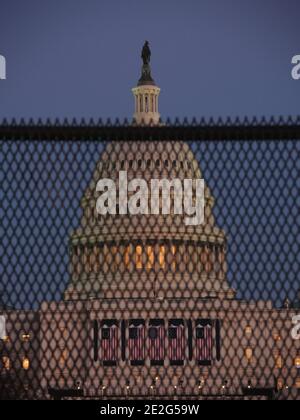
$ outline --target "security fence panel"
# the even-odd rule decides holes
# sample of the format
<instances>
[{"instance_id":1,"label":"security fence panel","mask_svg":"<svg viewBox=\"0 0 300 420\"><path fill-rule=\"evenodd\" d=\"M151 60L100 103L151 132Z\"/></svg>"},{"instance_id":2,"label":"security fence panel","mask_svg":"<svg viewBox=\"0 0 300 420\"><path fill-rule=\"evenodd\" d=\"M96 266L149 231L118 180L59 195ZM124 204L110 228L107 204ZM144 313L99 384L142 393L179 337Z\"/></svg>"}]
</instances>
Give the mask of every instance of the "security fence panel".
<instances>
[{"instance_id":1,"label":"security fence panel","mask_svg":"<svg viewBox=\"0 0 300 420\"><path fill-rule=\"evenodd\" d=\"M298 121L226 122L167 123L160 126L92 123L19 124L3 122L0 130L0 399L40 399L64 396L69 398L136 399L300 399L300 260L299 256L300 240L300 130Z\"/></svg>"}]
</instances>

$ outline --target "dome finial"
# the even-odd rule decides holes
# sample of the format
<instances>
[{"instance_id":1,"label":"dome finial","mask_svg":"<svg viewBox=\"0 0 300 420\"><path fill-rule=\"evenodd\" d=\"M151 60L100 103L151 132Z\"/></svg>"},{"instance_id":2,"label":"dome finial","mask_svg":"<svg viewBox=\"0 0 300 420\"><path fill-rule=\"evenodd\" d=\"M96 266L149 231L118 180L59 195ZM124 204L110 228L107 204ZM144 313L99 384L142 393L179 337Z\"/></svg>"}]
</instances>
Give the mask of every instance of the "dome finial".
<instances>
[{"instance_id":1,"label":"dome finial","mask_svg":"<svg viewBox=\"0 0 300 420\"><path fill-rule=\"evenodd\" d=\"M141 57L143 61L143 65L149 65L151 56L151 51L149 46L149 42L146 40L145 42L142 50Z\"/></svg>"},{"instance_id":2,"label":"dome finial","mask_svg":"<svg viewBox=\"0 0 300 420\"><path fill-rule=\"evenodd\" d=\"M151 52L148 41L145 41L141 53L141 57L143 62L142 69L142 73L137 85L137 86L132 89L135 99L135 110L133 118L134 125L135 124L149 125L148 124L156 125L160 124L160 115L158 111L158 97L161 89L157 86L152 78L150 64Z\"/></svg>"},{"instance_id":3,"label":"dome finial","mask_svg":"<svg viewBox=\"0 0 300 420\"><path fill-rule=\"evenodd\" d=\"M155 83L151 75L150 61L151 55L151 51L149 46L149 42L146 40L143 46L141 54L141 57L143 61L142 72L141 76L138 82L138 86L143 85L155 85Z\"/></svg>"}]
</instances>

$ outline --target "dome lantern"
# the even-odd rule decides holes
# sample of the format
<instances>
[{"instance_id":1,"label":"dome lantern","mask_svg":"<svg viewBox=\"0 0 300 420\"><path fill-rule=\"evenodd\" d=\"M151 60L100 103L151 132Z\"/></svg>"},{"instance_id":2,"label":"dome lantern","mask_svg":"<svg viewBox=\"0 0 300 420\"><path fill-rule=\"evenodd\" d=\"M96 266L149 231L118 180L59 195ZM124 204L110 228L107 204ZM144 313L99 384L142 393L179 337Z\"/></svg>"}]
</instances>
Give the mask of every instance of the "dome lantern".
<instances>
[{"instance_id":1,"label":"dome lantern","mask_svg":"<svg viewBox=\"0 0 300 420\"><path fill-rule=\"evenodd\" d=\"M148 41L146 41L143 47L141 55L143 62L141 76L138 82L137 86L132 89L135 101L135 111L133 117L133 122L138 125L158 125L160 122L160 115L158 111L158 100L160 89L155 83L151 75L151 71L150 62L151 52Z\"/></svg>"}]
</instances>

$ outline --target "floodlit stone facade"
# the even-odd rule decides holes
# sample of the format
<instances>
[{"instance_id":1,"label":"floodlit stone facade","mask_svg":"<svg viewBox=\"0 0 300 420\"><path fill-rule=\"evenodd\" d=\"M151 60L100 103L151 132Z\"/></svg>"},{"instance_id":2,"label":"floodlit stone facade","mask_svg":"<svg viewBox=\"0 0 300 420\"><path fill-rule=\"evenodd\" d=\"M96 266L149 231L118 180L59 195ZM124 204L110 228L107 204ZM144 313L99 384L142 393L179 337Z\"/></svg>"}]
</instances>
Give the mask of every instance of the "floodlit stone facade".
<instances>
[{"instance_id":1,"label":"floodlit stone facade","mask_svg":"<svg viewBox=\"0 0 300 420\"><path fill-rule=\"evenodd\" d=\"M184 222L184 215L170 214L115 215L99 216L96 211L97 183L100 178L109 178L117 181L119 171L126 170L129 178L158 179L202 179L202 170L189 144L179 141L113 142L108 144L99 159L81 202L82 216L79 226L70 236L70 281L61 302L44 302L36 313L5 310L0 311L7 317L7 341L1 340L2 375L12 374L24 378L27 387L34 383L34 396L49 396L49 388L62 389L81 388L88 397L148 397L181 396L198 398L203 396L238 395L254 388L275 388L280 396L297 398L300 385L300 341L292 338L293 318L300 310L289 307L276 310L269 301L241 301L236 299L236 292L227 281L226 234L216 223L213 213L214 198L205 183L205 219L203 225L187 226ZM144 78L133 91L135 98L134 124L161 124L158 109L159 87Z\"/></svg>"},{"instance_id":2,"label":"floodlit stone facade","mask_svg":"<svg viewBox=\"0 0 300 420\"><path fill-rule=\"evenodd\" d=\"M298 372L299 342L292 339L292 318L298 311L288 308L279 310L274 309L271 302L243 302L235 299L235 293L226 280L226 234L216 226L212 211L214 200L208 188L205 188L205 224L198 226L185 226L182 215L110 215L99 218L95 211L97 194L95 188L98 179L106 177L114 179L121 168L126 169L132 177L140 176L145 179L160 177L197 178L202 176L200 167L188 145L181 142L149 142L141 143L109 143L99 161L82 201L83 213L80 226L71 236L71 281L65 293L65 301L60 303L43 303L41 310L41 345L45 349L41 362L43 387L71 387L79 381L87 395L126 396L218 395L222 393L241 394L244 388L279 388L284 395L297 393L299 382ZM116 355L109 362L102 359L101 326L105 320L113 321L118 331ZM207 360L197 360L197 324L198 320L210 320L212 329L212 347ZM170 357L169 329L171 320L181 321L184 329L184 344L182 360L172 361ZM132 360L130 346L130 326L133 320L144 321L143 360ZM150 361L151 346L149 333L154 321L160 321L165 331L163 346L163 361ZM54 358L48 342L62 343L62 348L56 347ZM53 360L59 360L64 351L67 358L60 368Z\"/></svg>"}]
</instances>

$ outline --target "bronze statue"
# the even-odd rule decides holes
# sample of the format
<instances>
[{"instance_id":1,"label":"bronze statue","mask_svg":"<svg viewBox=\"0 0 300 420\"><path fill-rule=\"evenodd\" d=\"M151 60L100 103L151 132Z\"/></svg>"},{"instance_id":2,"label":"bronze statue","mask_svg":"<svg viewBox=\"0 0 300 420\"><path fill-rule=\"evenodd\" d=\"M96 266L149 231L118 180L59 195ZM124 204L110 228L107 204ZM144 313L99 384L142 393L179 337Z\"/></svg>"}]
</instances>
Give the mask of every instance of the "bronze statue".
<instances>
[{"instance_id":1,"label":"bronze statue","mask_svg":"<svg viewBox=\"0 0 300 420\"><path fill-rule=\"evenodd\" d=\"M149 42L147 41L145 41L142 51L141 56L144 65L149 65L150 61L151 53L151 51L149 47Z\"/></svg>"},{"instance_id":2,"label":"bronze statue","mask_svg":"<svg viewBox=\"0 0 300 420\"><path fill-rule=\"evenodd\" d=\"M138 86L143 85L155 85L155 83L151 75L150 60L151 56L151 52L148 41L145 41L141 54L141 57L143 61L141 76L138 82Z\"/></svg>"}]
</instances>

